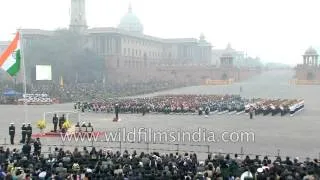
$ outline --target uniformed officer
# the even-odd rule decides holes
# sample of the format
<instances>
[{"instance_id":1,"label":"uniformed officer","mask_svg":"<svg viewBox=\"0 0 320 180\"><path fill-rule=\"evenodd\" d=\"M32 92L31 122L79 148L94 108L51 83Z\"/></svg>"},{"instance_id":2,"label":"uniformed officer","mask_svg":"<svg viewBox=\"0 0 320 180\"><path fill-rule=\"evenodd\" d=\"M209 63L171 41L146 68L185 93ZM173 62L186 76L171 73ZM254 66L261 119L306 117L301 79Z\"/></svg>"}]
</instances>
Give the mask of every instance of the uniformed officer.
<instances>
[{"instance_id":1,"label":"uniformed officer","mask_svg":"<svg viewBox=\"0 0 320 180\"><path fill-rule=\"evenodd\" d=\"M41 152L41 144L39 136L34 143L34 153L35 155L40 156Z\"/></svg>"},{"instance_id":2,"label":"uniformed officer","mask_svg":"<svg viewBox=\"0 0 320 180\"><path fill-rule=\"evenodd\" d=\"M117 103L115 106L115 116L116 114L115 120L118 120L119 109L119 105Z\"/></svg>"},{"instance_id":3,"label":"uniformed officer","mask_svg":"<svg viewBox=\"0 0 320 180\"><path fill-rule=\"evenodd\" d=\"M81 128L81 132L87 132L87 127L85 122L83 122Z\"/></svg>"},{"instance_id":4,"label":"uniformed officer","mask_svg":"<svg viewBox=\"0 0 320 180\"><path fill-rule=\"evenodd\" d=\"M91 123L89 121L87 128L87 132L93 132L93 127Z\"/></svg>"},{"instance_id":5,"label":"uniformed officer","mask_svg":"<svg viewBox=\"0 0 320 180\"><path fill-rule=\"evenodd\" d=\"M15 128L14 123L10 123L9 130L10 141L11 145L14 145L14 140L15 132Z\"/></svg>"},{"instance_id":6,"label":"uniformed officer","mask_svg":"<svg viewBox=\"0 0 320 180\"><path fill-rule=\"evenodd\" d=\"M27 127L24 125L26 125L24 122L21 128L22 137L21 142L22 143L24 144L26 140Z\"/></svg>"},{"instance_id":7,"label":"uniformed officer","mask_svg":"<svg viewBox=\"0 0 320 180\"><path fill-rule=\"evenodd\" d=\"M58 121L59 121L57 116L58 115L54 114L53 121L54 128L54 132L58 131L57 130Z\"/></svg>"},{"instance_id":8,"label":"uniformed officer","mask_svg":"<svg viewBox=\"0 0 320 180\"><path fill-rule=\"evenodd\" d=\"M75 130L77 133L81 131L80 127L80 123L78 121L77 124L75 126Z\"/></svg>"},{"instance_id":9,"label":"uniformed officer","mask_svg":"<svg viewBox=\"0 0 320 180\"><path fill-rule=\"evenodd\" d=\"M146 113L146 106L144 104L142 107L142 115L144 116Z\"/></svg>"},{"instance_id":10,"label":"uniformed officer","mask_svg":"<svg viewBox=\"0 0 320 180\"><path fill-rule=\"evenodd\" d=\"M29 122L26 128L27 142L28 143L30 143L31 138L32 134L32 127L30 123Z\"/></svg>"},{"instance_id":11,"label":"uniformed officer","mask_svg":"<svg viewBox=\"0 0 320 180\"><path fill-rule=\"evenodd\" d=\"M208 115L209 115L210 112L210 108L207 106L205 109L205 114Z\"/></svg>"},{"instance_id":12,"label":"uniformed officer","mask_svg":"<svg viewBox=\"0 0 320 180\"><path fill-rule=\"evenodd\" d=\"M60 116L59 123L59 129L61 130L63 125L65 121L65 115L63 114L61 118Z\"/></svg>"},{"instance_id":13,"label":"uniformed officer","mask_svg":"<svg viewBox=\"0 0 320 180\"><path fill-rule=\"evenodd\" d=\"M252 106L251 106L249 110L250 119L253 119L253 112L254 110Z\"/></svg>"}]
</instances>

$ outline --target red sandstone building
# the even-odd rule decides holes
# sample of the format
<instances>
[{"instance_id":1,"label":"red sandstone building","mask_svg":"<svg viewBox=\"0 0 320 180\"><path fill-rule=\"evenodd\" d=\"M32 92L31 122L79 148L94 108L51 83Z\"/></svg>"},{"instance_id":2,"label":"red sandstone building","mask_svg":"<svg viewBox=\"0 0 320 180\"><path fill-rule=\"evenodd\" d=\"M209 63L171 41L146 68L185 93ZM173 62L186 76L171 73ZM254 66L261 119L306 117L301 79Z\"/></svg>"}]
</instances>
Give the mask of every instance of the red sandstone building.
<instances>
[{"instance_id":1,"label":"red sandstone building","mask_svg":"<svg viewBox=\"0 0 320 180\"><path fill-rule=\"evenodd\" d=\"M320 82L320 69L318 61L318 56L319 56L317 52L314 48L310 47L310 48L306 50L305 54L303 56L303 64L298 64L296 68L296 79L301 82L303 81L308 82L306 81L313 82Z\"/></svg>"},{"instance_id":2,"label":"red sandstone building","mask_svg":"<svg viewBox=\"0 0 320 180\"><path fill-rule=\"evenodd\" d=\"M131 6L116 28L114 27L88 28L85 14L85 0L71 0L71 9L70 30L84 35L87 40L86 46L105 59L106 71L106 79L108 83L120 83L118 84L152 81L173 81L177 83L194 84L202 84L206 79L219 80L225 80L232 79L239 82L260 72L256 68L240 67L235 65L234 53L231 48L227 48L222 54L220 58L219 66L212 65L212 47L203 34L201 34L199 39L191 38L165 39L143 34L143 26L139 19L132 11ZM25 46L32 42L32 40L54 35L53 31L49 31L30 29L23 29L23 35Z\"/></svg>"}]
</instances>

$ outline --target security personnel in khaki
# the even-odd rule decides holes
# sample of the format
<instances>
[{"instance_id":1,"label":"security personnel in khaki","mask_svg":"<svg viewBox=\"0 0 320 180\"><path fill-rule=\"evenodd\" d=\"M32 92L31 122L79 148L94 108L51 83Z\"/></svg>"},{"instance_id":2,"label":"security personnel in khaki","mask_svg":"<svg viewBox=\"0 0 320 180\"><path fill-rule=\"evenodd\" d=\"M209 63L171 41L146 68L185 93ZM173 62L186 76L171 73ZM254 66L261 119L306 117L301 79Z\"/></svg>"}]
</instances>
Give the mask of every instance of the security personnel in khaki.
<instances>
[{"instance_id":1,"label":"security personnel in khaki","mask_svg":"<svg viewBox=\"0 0 320 180\"><path fill-rule=\"evenodd\" d=\"M14 145L14 140L15 132L15 128L14 123L11 123L9 127L9 131L10 141L11 145Z\"/></svg>"},{"instance_id":2,"label":"security personnel in khaki","mask_svg":"<svg viewBox=\"0 0 320 180\"><path fill-rule=\"evenodd\" d=\"M26 130L27 139L27 143L30 143L31 138L32 134L32 128L30 123L29 122L27 128L26 126L27 132Z\"/></svg>"},{"instance_id":3,"label":"security personnel in khaki","mask_svg":"<svg viewBox=\"0 0 320 180\"><path fill-rule=\"evenodd\" d=\"M23 143L24 144L26 140L27 128L25 125L26 125L24 122L21 128L21 132L22 136L21 143Z\"/></svg>"}]
</instances>

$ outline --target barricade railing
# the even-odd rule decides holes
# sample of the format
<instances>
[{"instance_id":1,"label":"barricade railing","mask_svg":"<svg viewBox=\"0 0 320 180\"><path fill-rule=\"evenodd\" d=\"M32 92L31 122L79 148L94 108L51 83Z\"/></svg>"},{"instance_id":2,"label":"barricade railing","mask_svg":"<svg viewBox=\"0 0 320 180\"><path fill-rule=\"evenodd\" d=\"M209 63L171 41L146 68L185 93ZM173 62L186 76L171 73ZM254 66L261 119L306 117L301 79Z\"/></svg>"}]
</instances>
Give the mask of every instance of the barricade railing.
<instances>
[{"instance_id":1,"label":"barricade railing","mask_svg":"<svg viewBox=\"0 0 320 180\"><path fill-rule=\"evenodd\" d=\"M320 81L316 80L305 80L291 79L293 80L289 80L289 84L292 85L320 85Z\"/></svg>"},{"instance_id":2,"label":"barricade railing","mask_svg":"<svg viewBox=\"0 0 320 180\"><path fill-rule=\"evenodd\" d=\"M246 156L254 157L257 156L262 157L266 156L272 159L274 159L279 156L283 156L282 158L286 157L295 158L295 156L289 156L284 153L282 154L280 149L276 149L275 153L269 154L261 154L246 152L244 146L242 146L237 150L233 152L225 152L221 149L218 149L212 145L206 144L193 144L171 143L162 143L140 142L116 141L103 141L97 142L91 141L93 142L81 143L69 143L63 142L60 144L48 144L42 143L42 154L48 154L53 153L56 147L61 148L72 151L77 148L85 147L90 148L95 147L97 151L100 149L116 151L122 152L126 150L133 151L150 153L154 152L165 153L196 153L199 160L205 160L209 154L214 155L225 155L229 154L231 156L236 154L240 157L244 158ZM0 144L0 146L7 147L11 149L14 148L22 149L22 144L12 145L8 143L6 138L4 138L4 143ZM317 155L303 156L305 157L300 156L298 157L304 159L308 157L312 159L312 157L320 159L320 151Z\"/></svg>"}]
</instances>

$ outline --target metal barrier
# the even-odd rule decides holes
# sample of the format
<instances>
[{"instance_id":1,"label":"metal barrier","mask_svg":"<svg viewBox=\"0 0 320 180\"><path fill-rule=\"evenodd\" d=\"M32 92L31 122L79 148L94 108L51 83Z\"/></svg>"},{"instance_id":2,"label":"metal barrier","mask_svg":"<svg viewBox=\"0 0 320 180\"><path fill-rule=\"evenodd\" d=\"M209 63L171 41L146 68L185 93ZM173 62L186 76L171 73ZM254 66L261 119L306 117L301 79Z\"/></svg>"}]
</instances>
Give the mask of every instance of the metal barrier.
<instances>
[{"instance_id":1,"label":"metal barrier","mask_svg":"<svg viewBox=\"0 0 320 180\"><path fill-rule=\"evenodd\" d=\"M289 80L289 84L292 85L320 85L320 81L316 80L305 80L291 79L293 80Z\"/></svg>"}]
</instances>

